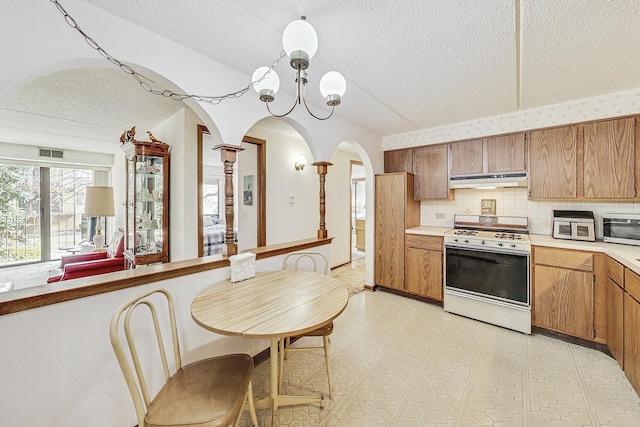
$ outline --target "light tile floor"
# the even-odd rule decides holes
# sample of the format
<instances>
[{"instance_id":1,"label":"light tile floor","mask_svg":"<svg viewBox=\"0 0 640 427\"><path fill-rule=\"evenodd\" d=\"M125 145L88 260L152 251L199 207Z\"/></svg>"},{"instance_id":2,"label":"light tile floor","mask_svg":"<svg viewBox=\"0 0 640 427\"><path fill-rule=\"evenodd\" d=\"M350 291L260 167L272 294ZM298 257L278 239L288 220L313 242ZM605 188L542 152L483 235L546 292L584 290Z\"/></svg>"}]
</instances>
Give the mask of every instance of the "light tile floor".
<instances>
[{"instance_id":1,"label":"light tile floor","mask_svg":"<svg viewBox=\"0 0 640 427\"><path fill-rule=\"evenodd\" d=\"M325 399L325 409L312 405L279 408L274 415L274 425L293 426L601 426L623 427L640 426L640 400L613 359L600 352L540 335L527 335L446 313L440 307L387 293L366 291L353 295L346 310L335 322L331 351L335 393L333 399ZM318 395L328 392L322 351L293 353L285 364L284 381L285 392ZM268 361L255 367L255 392L258 397L268 394ZM261 410L258 414L260 426L271 426L271 411ZM249 418L245 412L243 422Z\"/></svg>"}]
</instances>

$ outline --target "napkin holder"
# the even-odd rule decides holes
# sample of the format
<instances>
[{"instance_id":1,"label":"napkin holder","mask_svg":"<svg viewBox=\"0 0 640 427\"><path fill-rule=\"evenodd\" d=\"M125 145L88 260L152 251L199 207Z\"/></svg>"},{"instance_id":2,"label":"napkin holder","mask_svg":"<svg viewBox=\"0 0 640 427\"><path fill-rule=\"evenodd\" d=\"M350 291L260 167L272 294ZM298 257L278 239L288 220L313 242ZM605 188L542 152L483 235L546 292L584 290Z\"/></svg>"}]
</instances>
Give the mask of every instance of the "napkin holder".
<instances>
[{"instance_id":1,"label":"napkin holder","mask_svg":"<svg viewBox=\"0 0 640 427\"><path fill-rule=\"evenodd\" d=\"M233 283L248 279L255 277L255 264L256 254L250 252L231 256L229 258L231 269L231 282Z\"/></svg>"}]
</instances>

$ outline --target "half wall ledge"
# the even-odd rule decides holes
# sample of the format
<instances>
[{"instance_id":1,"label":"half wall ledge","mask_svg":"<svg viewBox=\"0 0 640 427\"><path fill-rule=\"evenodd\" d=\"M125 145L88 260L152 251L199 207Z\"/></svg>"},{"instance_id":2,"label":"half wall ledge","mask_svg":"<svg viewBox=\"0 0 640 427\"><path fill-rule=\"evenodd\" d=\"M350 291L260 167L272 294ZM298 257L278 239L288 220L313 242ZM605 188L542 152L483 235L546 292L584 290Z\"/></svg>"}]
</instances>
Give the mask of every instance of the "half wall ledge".
<instances>
[{"instance_id":1,"label":"half wall ledge","mask_svg":"<svg viewBox=\"0 0 640 427\"><path fill-rule=\"evenodd\" d=\"M86 297L142 285L163 280L230 266L227 256L211 256L150 266L140 269L128 270L75 279L7 292L0 294L0 315L4 315ZM240 252L254 252L258 260L280 255L287 253L330 244L334 237L326 238L310 238L274 245L245 250Z\"/></svg>"}]
</instances>

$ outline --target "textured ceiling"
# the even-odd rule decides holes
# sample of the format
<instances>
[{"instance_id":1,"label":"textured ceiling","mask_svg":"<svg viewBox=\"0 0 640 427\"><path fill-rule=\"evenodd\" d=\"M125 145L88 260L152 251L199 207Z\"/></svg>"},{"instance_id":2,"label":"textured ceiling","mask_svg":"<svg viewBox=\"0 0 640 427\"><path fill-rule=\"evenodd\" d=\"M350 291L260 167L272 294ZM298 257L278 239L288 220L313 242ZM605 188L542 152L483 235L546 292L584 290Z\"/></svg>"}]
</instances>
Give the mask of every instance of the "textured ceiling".
<instances>
[{"instance_id":1,"label":"textured ceiling","mask_svg":"<svg viewBox=\"0 0 640 427\"><path fill-rule=\"evenodd\" d=\"M281 33L288 23L305 14L318 33L319 47L309 70L308 98L320 106L321 98L317 86L320 76L331 69L341 72L347 80L347 92L336 114L382 136L428 128L640 87L640 0L576 0L556 1L506 0L481 1L473 0L363 0L321 1L280 0L276 2L244 0L178 2L173 0L85 0L90 3L228 65L250 76L256 67L273 63L281 50ZM100 118L100 106L87 99L89 108L82 107L80 117L65 117L59 122L71 128L87 121L97 135L101 126L112 127L137 117L139 126L153 115L144 115L144 101L134 113L116 109L109 112L112 122ZM12 101L0 103L0 119L19 119L11 108L18 110L28 107L19 105L48 90L40 86L37 93L28 87ZM293 72L284 59L278 67L282 90L294 91ZM56 116L60 109L41 105L32 113ZM86 98L99 89L95 83L91 88L68 87L69 91L87 89ZM287 108L276 100L272 108L278 111ZM160 107L161 114L173 108L176 104ZM65 98L66 92L56 89L53 95ZM72 116L73 105L62 103ZM105 101L111 93L97 93Z\"/></svg>"},{"instance_id":2,"label":"textured ceiling","mask_svg":"<svg viewBox=\"0 0 640 427\"><path fill-rule=\"evenodd\" d=\"M98 68L80 68L53 73L28 83L0 103L0 136L4 141L64 149L74 149L107 153L118 151L120 145L119 138L124 130L136 125L136 139L148 140L146 132L185 106L184 103L153 95L141 90L137 82L128 75L119 70Z\"/></svg>"}]
</instances>

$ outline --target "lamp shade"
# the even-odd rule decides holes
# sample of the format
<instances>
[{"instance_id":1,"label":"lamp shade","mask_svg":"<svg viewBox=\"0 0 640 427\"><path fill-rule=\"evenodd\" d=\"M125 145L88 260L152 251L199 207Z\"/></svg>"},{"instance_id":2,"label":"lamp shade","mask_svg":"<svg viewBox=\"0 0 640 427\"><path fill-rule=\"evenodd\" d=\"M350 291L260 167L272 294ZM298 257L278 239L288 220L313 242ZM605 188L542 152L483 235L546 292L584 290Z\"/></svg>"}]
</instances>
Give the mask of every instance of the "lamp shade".
<instances>
[{"instance_id":1,"label":"lamp shade","mask_svg":"<svg viewBox=\"0 0 640 427\"><path fill-rule=\"evenodd\" d=\"M289 23L285 29L283 35L283 46L286 53L290 58L292 53L299 50L306 52L310 60L315 55L318 45L318 40L317 35L313 26L304 20L300 19Z\"/></svg>"},{"instance_id":2,"label":"lamp shade","mask_svg":"<svg viewBox=\"0 0 640 427\"><path fill-rule=\"evenodd\" d=\"M256 69L252 76L252 82L256 82L253 85L256 92L260 93L261 90L271 90L274 94L278 91L280 83L279 77L276 72L268 67L261 67ZM264 77L261 81L260 79L264 76Z\"/></svg>"},{"instance_id":3,"label":"lamp shade","mask_svg":"<svg viewBox=\"0 0 640 427\"><path fill-rule=\"evenodd\" d=\"M319 86L321 94L325 97L333 95L343 96L346 90L346 82L343 76L339 73L335 71L330 71L321 78Z\"/></svg>"},{"instance_id":4,"label":"lamp shade","mask_svg":"<svg viewBox=\"0 0 640 427\"><path fill-rule=\"evenodd\" d=\"M114 206L113 188L104 186L90 186L86 188L85 205L85 217L102 217L113 216L115 215Z\"/></svg>"}]
</instances>

